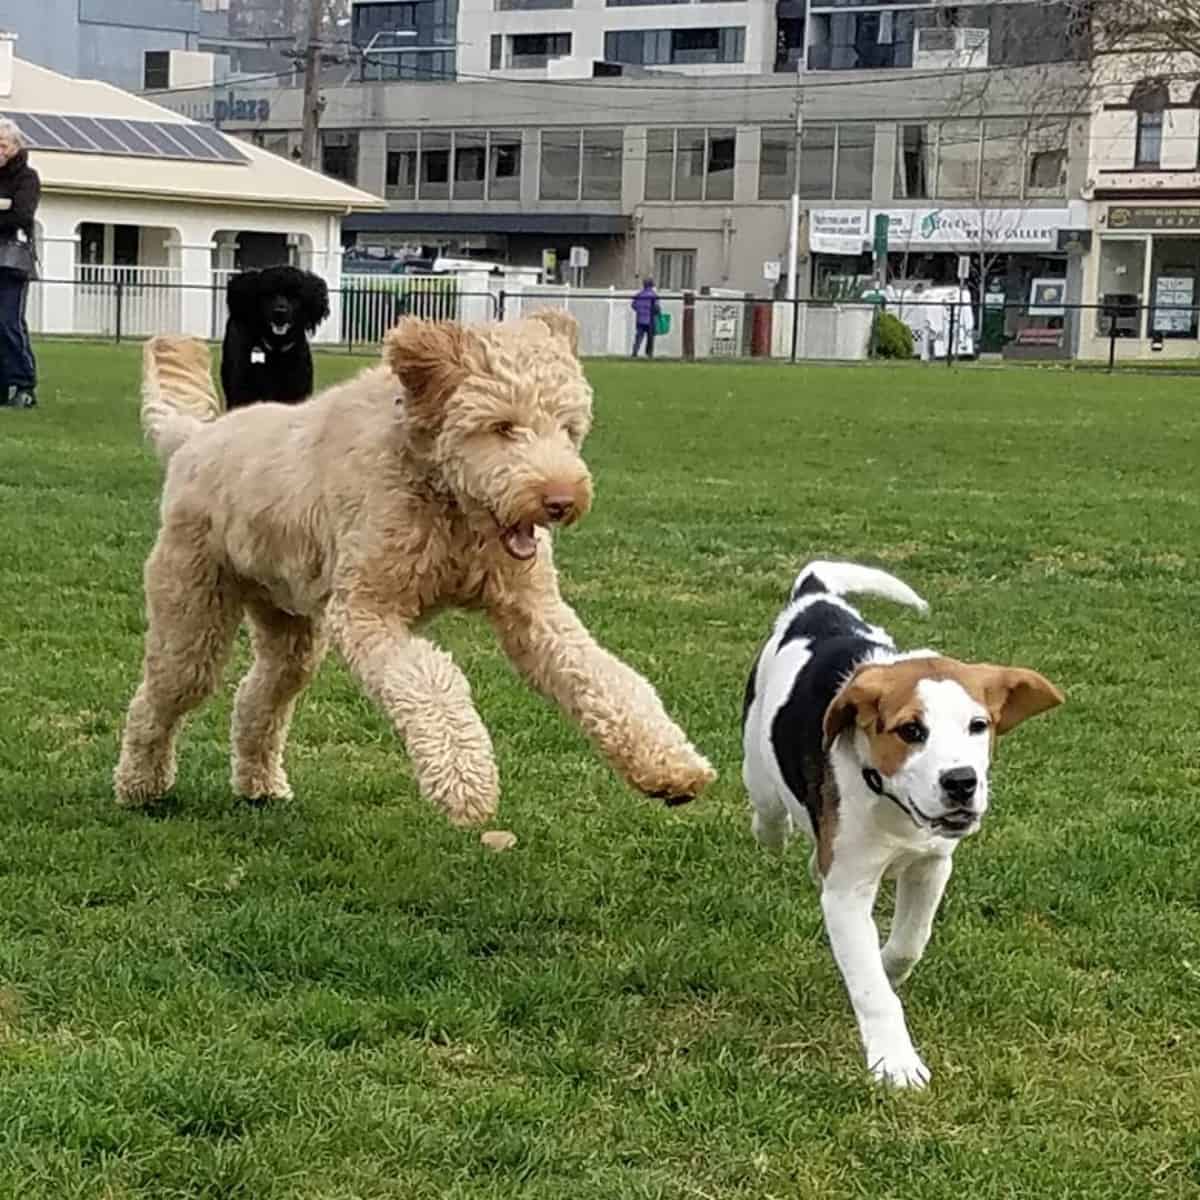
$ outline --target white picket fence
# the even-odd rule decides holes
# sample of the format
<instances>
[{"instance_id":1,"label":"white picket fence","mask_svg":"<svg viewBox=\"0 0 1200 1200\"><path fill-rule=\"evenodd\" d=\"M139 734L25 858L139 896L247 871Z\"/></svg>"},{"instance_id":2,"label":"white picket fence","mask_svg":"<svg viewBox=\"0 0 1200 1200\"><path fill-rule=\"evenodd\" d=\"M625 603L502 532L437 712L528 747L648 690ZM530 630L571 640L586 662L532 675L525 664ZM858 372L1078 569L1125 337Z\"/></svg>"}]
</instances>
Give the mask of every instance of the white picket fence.
<instances>
[{"instance_id":1,"label":"white picket fence","mask_svg":"<svg viewBox=\"0 0 1200 1200\"><path fill-rule=\"evenodd\" d=\"M74 290L74 332L78 334L112 336L120 329L122 335L136 337L183 332L181 320L181 272L174 268L78 264L75 269Z\"/></svg>"},{"instance_id":2,"label":"white picket fence","mask_svg":"<svg viewBox=\"0 0 1200 1200\"><path fill-rule=\"evenodd\" d=\"M341 289L341 341L353 344L376 344L401 317L411 316L432 320L488 320L495 314L487 274L472 272L460 274L426 275L347 275L343 277Z\"/></svg>"}]
</instances>

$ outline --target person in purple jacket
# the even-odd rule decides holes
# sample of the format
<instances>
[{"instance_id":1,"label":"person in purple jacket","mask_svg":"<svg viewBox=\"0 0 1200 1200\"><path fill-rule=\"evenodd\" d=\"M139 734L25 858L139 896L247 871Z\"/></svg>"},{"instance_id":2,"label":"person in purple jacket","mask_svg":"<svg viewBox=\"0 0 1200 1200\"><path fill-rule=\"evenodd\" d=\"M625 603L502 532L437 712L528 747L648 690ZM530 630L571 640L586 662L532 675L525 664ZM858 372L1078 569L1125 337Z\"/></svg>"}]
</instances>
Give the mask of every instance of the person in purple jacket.
<instances>
[{"instance_id":1,"label":"person in purple jacket","mask_svg":"<svg viewBox=\"0 0 1200 1200\"><path fill-rule=\"evenodd\" d=\"M646 346L646 357L653 357L655 334L655 322L661 310L653 279L647 277L643 282L643 288L634 296L631 306L635 312L636 330L633 355L636 359L644 341Z\"/></svg>"}]
</instances>

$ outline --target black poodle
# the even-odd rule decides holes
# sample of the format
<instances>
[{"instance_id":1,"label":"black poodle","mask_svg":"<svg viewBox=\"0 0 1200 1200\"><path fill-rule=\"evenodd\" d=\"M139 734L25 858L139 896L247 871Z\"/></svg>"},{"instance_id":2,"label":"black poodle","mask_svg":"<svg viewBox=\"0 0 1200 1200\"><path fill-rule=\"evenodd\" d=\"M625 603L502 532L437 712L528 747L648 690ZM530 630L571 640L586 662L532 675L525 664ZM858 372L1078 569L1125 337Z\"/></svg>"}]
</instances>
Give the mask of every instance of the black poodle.
<instances>
[{"instance_id":1,"label":"black poodle","mask_svg":"<svg viewBox=\"0 0 1200 1200\"><path fill-rule=\"evenodd\" d=\"M308 338L329 315L328 289L324 281L314 274L287 265L243 272L229 278L226 296L229 315L223 345L221 379L227 410L262 401L297 403L312 395L313 387L313 364Z\"/></svg>"}]
</instances>

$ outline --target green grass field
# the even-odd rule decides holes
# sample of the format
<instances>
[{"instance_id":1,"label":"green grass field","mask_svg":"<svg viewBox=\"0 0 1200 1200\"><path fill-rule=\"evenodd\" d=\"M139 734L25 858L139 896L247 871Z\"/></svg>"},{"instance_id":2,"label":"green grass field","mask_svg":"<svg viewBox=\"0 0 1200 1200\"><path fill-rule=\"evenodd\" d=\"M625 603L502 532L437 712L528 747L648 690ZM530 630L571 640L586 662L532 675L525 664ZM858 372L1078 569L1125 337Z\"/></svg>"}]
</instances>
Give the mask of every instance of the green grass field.
<instances>
[{"instance_id":1,"label":"green grass field","mask_svg":"<svg viewBox=\"0 0 1200 1200\"><path fill-rule=\"evenodd\" d=\"M0 830L0 1197L28 1200L543 1198L547 1200L1184 1197L1200 1193L1200 741L1196 720L1199 397L1193 380L1028 372L596 364L595 512L559 542L565 591L600 638L652 678L723 777L703 802L672 812L625 792L565 721L516 681L478 620L451 614L433 632L463 663L495 740L505 785L499 824L519 834L516 850L493 856L424 805L393 733L332 661L302 705L291 739L296 803L260 812L232 801L227 784L229 689L185 731L177 802L155 818L116 809L109 782L122 715L138 673L142 627L140 568L155 531L158 472L136 431L137 348L42 345L42 409L0 413ZM817 553L887 564L932 601L929 619L866 601L902 643L1038 667L1068 691L1068 706L1022 728L1002 746L984 832L964 845L929 954L904 993L915 1041L935 1075L929 1093L890 1095L871 1089L801 851L774 861L753 846L739 779L738 716L743 675L799 564ZM360 363L325 357L318 370L328 381Z\"/></svg>"}]
</instances>

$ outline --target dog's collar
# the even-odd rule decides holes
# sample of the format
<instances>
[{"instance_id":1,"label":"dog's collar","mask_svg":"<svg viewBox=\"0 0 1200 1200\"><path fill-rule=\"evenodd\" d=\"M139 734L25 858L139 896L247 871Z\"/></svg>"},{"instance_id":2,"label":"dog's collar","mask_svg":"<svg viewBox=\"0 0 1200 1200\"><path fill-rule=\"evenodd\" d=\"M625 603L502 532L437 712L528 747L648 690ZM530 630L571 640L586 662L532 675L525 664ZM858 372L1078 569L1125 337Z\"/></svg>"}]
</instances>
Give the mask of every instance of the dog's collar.
<instances>
[{"instance_id":1,"label":"dog's collar","mask_svg":"<svg viewBox=\"0 0 1200 1200\"><path fill-rule=\"evenodd\" d=\"M876 795L885 797L890 800L905 813L918 828L924 828L915 813L897 796L884 788L881 774L875 768L863 767L861 773L863 780L870 791Z\"/></svg>"}]
</instances>

